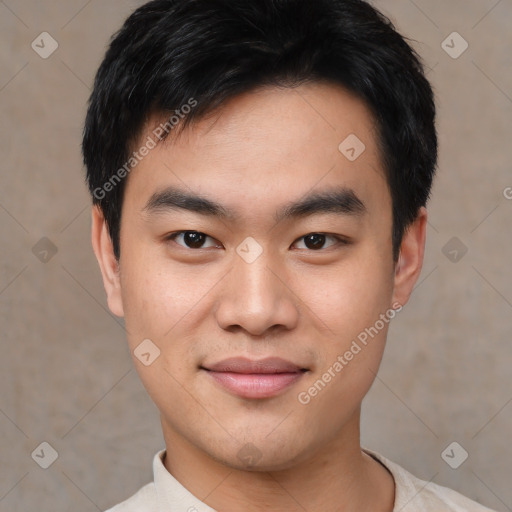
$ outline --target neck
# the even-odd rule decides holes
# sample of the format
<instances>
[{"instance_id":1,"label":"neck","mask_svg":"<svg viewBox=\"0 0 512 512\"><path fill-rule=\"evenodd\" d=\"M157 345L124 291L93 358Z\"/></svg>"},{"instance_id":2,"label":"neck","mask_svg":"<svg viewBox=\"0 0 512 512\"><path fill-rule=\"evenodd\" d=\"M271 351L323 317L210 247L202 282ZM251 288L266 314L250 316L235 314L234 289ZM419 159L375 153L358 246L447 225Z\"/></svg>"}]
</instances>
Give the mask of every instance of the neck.
<instances>
[{"instance_id":1,"label":"neck","mask_svg":"<svg viewBox=\"0 0 512 512\"><path fill-rule=\"evenodd\" d=\"M391 475L380 463L360 450L359 419L360 411L355 415L335 439L320 446L309 456L285 469L277 471L241 471L215 460L202 450L193 445L163 422L166 447L165 467L185 488L212 508L220 512L237 512L241 510L248 512L302 512L306 511L339 512L365 511L380 512L393 512L395 484Z\"/></svg>"}]
</instances>

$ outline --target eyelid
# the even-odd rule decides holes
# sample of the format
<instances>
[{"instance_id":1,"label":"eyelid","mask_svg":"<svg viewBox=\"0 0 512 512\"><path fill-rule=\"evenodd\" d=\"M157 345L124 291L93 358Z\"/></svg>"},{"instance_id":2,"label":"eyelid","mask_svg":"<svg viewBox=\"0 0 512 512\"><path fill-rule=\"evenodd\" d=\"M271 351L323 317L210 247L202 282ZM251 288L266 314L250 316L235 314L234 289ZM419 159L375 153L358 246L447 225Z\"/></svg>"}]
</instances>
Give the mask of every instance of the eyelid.
<instances>
[{"instance_id":1,"label":"eyelid","mask_svg":"<svg viewBox=\"0 0 512 512\"><path fill-rule=\"evenodd\" d=\"M212 240L221 245L219 241L203 232L198 231L194 230L182 230L171 233L167 234L164 238L165 241L171 241L175 243L180 247L187 250L196 251L213 248L211 247L202 247L194 249L178 243L175 240L177 237L185 233L195 233L203 235L207 238Z\"/></svg>"},{"instance_id":2,"label":"eyelid","mask_svg":"<svg viewBox=\"0 0 512 512\"><path fill-rule=\"evenodd\" d=\"M326 248L316 250L305 248L307 249L298 249L313 253L320 253L330 248L338 246L348 245L352 242L349 238L339 235L329 233L312 231L296 239L291 246L293 246L299 241L311 235L315 234L322 235L337 241ZM197 233L205 236L206 237L218 243L216 244L222 245L219 241L206 233L194 230L182 230L167 234L164 238L165 241L172 241L184 249L195 251L207 249L211 249L212 246L208 247L192 248L180 244L175 241L177 237L185 233Z\"/></svg>"},{"instance_id":3,"label":"eyelid","mask_svg":"<svg viewBox=\"0 0 512 512\"><path fill-rule=\"evenodd\" d=\"M297 249L300 250L304 250L308 252L314 253L318 253L323 252L331 248L335 248L336 246L340 246L349 245L352 241L347 237L343 236L329 233L321 232L317 232L313 231L306 234L300 237L293 242L292 246L296 244L299 241L309 236L314 234L323 235L330 238L334 239L336 242L326 248L316 250L310 249Z\"/></svg>"}]
</instances>

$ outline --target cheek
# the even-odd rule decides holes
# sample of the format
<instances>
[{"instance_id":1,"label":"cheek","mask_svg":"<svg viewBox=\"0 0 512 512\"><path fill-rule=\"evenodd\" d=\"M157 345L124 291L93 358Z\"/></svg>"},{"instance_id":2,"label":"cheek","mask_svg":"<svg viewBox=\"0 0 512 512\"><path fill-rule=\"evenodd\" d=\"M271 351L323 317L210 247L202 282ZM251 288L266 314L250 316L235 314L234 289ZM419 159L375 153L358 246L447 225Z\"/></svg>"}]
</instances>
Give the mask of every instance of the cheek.
<instances>
[{"instance_id":1,"label":"cheek","mask_svg":"<svg viewBox=\"0 0 512 512\"><path fill-rule=\"evenodd\" d=\"M150 339L161 338L162 334L170 329L179 317L186 299L183 295L184 290L183 285L180 281L180 274L166 272L166 265L157 258L152 257L148 254L131 252L128 243L121 258L121 287L126 326L130 343L134 342L141 337Z\"/></svg>"},{"instance_id":2,"label":"cheek","mask_svg":"<svg viewBox=\"0 0 512 512\"><path fill-rule=\"evenodd\" d=\"M360 332L375 323L381 313L385 313L388 308L392 293L392 277L387 264L360 255L335 267L313 268L304 271L296 276L294 287L304 302L316 316L322 320L325 327L327 336L342 340L355 337Z\"/></svg>"},{"instance_id":3,"label":"cheek","mask_svg":"<svg viewBox=\"0 0 512 512\"><path fill-rule=\"evenodd\" d=\"M353 410L369 389L374 379L383 354L390 318L396 315L389 309L392 295L392 275L389 261L375 257L375 251L359 251L356 257L348 259L336 268L326 268L302 273L300 279L296 279L296 286L300 286L300 294L315 316L319 317L327 328L323 330L324 336L317 340L318 367L307 383L310 387L304 390L303 403L309 400L326 414L340 414L340 422L349 410ZM333 403L345 404L341 409L332 410Z\"/></svg>"},{"instance_id":4,"label":"cheek","mask_svg":"<svg viewBox=\"0 0 512 512\"><path fill-rule=\"evenodd\" d=\"M158 255L149 253L135 258L128 255L122 263L121 285L126 326L130 343L146 338L164 341L174 340L172 345L176 346L176 341L186 336L186 330L194 327L198 320L198 314L204 314L204 309L210 300L211 291L223 275L216 272L202 270L192 265L184 265Z\"/></svg>"},{"instance_id":5,"label":"cheek","mask_svg":"<svg viewBox=\"0 0 512 512\"><path fill-rule=\"evenodd\" d=\"M180 405L181 410L185 410L187 396L179 383L185 380L195 363L189 349L189 334L191 314L206 291L202 285L194 286L198 279L185 270L172 266L170 262L149 254L131 258L125 250L125 258L122 262L121 282L127 337L134 365L145 388L161 411ZM159 351L156 359L147 366L137 358L137 350L142 341L147 339L151 340ZM156 349L150 348L150 352Z\"/></svg>"}]
</instances>

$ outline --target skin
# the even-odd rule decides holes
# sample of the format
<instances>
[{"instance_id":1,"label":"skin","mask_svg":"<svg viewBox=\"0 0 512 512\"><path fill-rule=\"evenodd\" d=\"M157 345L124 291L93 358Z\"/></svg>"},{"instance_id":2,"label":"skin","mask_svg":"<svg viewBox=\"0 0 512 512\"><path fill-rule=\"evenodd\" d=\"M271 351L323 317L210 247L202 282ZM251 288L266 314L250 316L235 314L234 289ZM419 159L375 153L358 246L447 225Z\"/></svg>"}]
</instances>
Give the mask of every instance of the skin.
<instances>
[{"instance_id":1,"label":"skin","mask_svg":"<svg viewBox=\"0 0 512 512\"><path fill-rule=\"evenodd\" d=\"M166 449L165 468L190 491L218 511L392 511L394 500L394 481L388 470L360 450L360 404L375 379L386 341L388 323L306 406L298 401L298 393L308 390L349 347L354 339L394 305L406 303L419 276L423 260L427 214L423 207L403 237L399 262L393 262L391 198L378 151L372 114L361 101L337 85L316 82L293 89L265 88L239 96L225 104L214 116L191 125L178 136L158 145L134 169L127 180L122 211L120 262L116 261L101 211L93 207L92 243L100 265L111 312L125 319L131 353L147 337L162 351L150 366L145 366L134 356L134 363L146 389L160 411ZM282 357L308 369L296 383L270 399L248 399L227 393L201 367L236 355L261 359L268 356ZM323 213L275 222L274 215L282 206L313 192L341 186L352 189L367 208L362 215ZM155 192L172 185L218 202L237 213L238 219L221 219L175 208L149 213L144 206ZM366 150L352 163L337 148L351 132L364 142ZM186 229L206 233L205 248L188 248L184 237L166 241L166 235ZM254 237L263 251L250 265L235 250L246 237ZM321 249L310 249L303 237L311 233L324 233L346 238L348 245L327 237ZM238 456L239 450L250 443L257 448L256 465ZM141 141L160 120L155 118L149 121Z\"/></svg>"}]
</instances>

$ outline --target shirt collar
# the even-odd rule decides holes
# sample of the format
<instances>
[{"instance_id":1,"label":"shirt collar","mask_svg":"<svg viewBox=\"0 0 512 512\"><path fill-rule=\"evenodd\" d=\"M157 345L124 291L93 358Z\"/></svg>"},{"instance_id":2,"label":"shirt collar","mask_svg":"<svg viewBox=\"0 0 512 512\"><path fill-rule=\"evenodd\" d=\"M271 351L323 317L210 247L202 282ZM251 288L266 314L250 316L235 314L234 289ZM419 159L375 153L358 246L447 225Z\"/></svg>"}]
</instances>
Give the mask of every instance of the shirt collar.
<instances>
[{"instance_id":1,"label":"shirt collar","mask_svg":"<svg viewBox=\"0 0 512 512\"><path fill-rule=\"evenodd\" d=\"M166 469L163 462L166 451L167 450L163 449L154 455L153 464L154 481L160 510L171 510L174 512L218 512L204 503L191 493L171 474ZM400 469L398 466L376 452L363 448L362 450L380 463L390 472L394 479L395 483L395 505L394 510L399 510L399 505L403 505L407 503L407 496L412 489L407 489L410 485L402 476Z\"/></svg>"},{"instance_id":2,"label":"shirt collar","mask_svg":"<svg viewBox=\"0 0 512 512\"><path fill-rule=\"evenodd\" d=\"M168 472L164 465L163 460L166 451L163 449L154 456L153 465L154 480L159 507L163 511L171 510L174 512L217 512L204 503L187 490L181 483Z\"/></svg>"}]
</instances>

